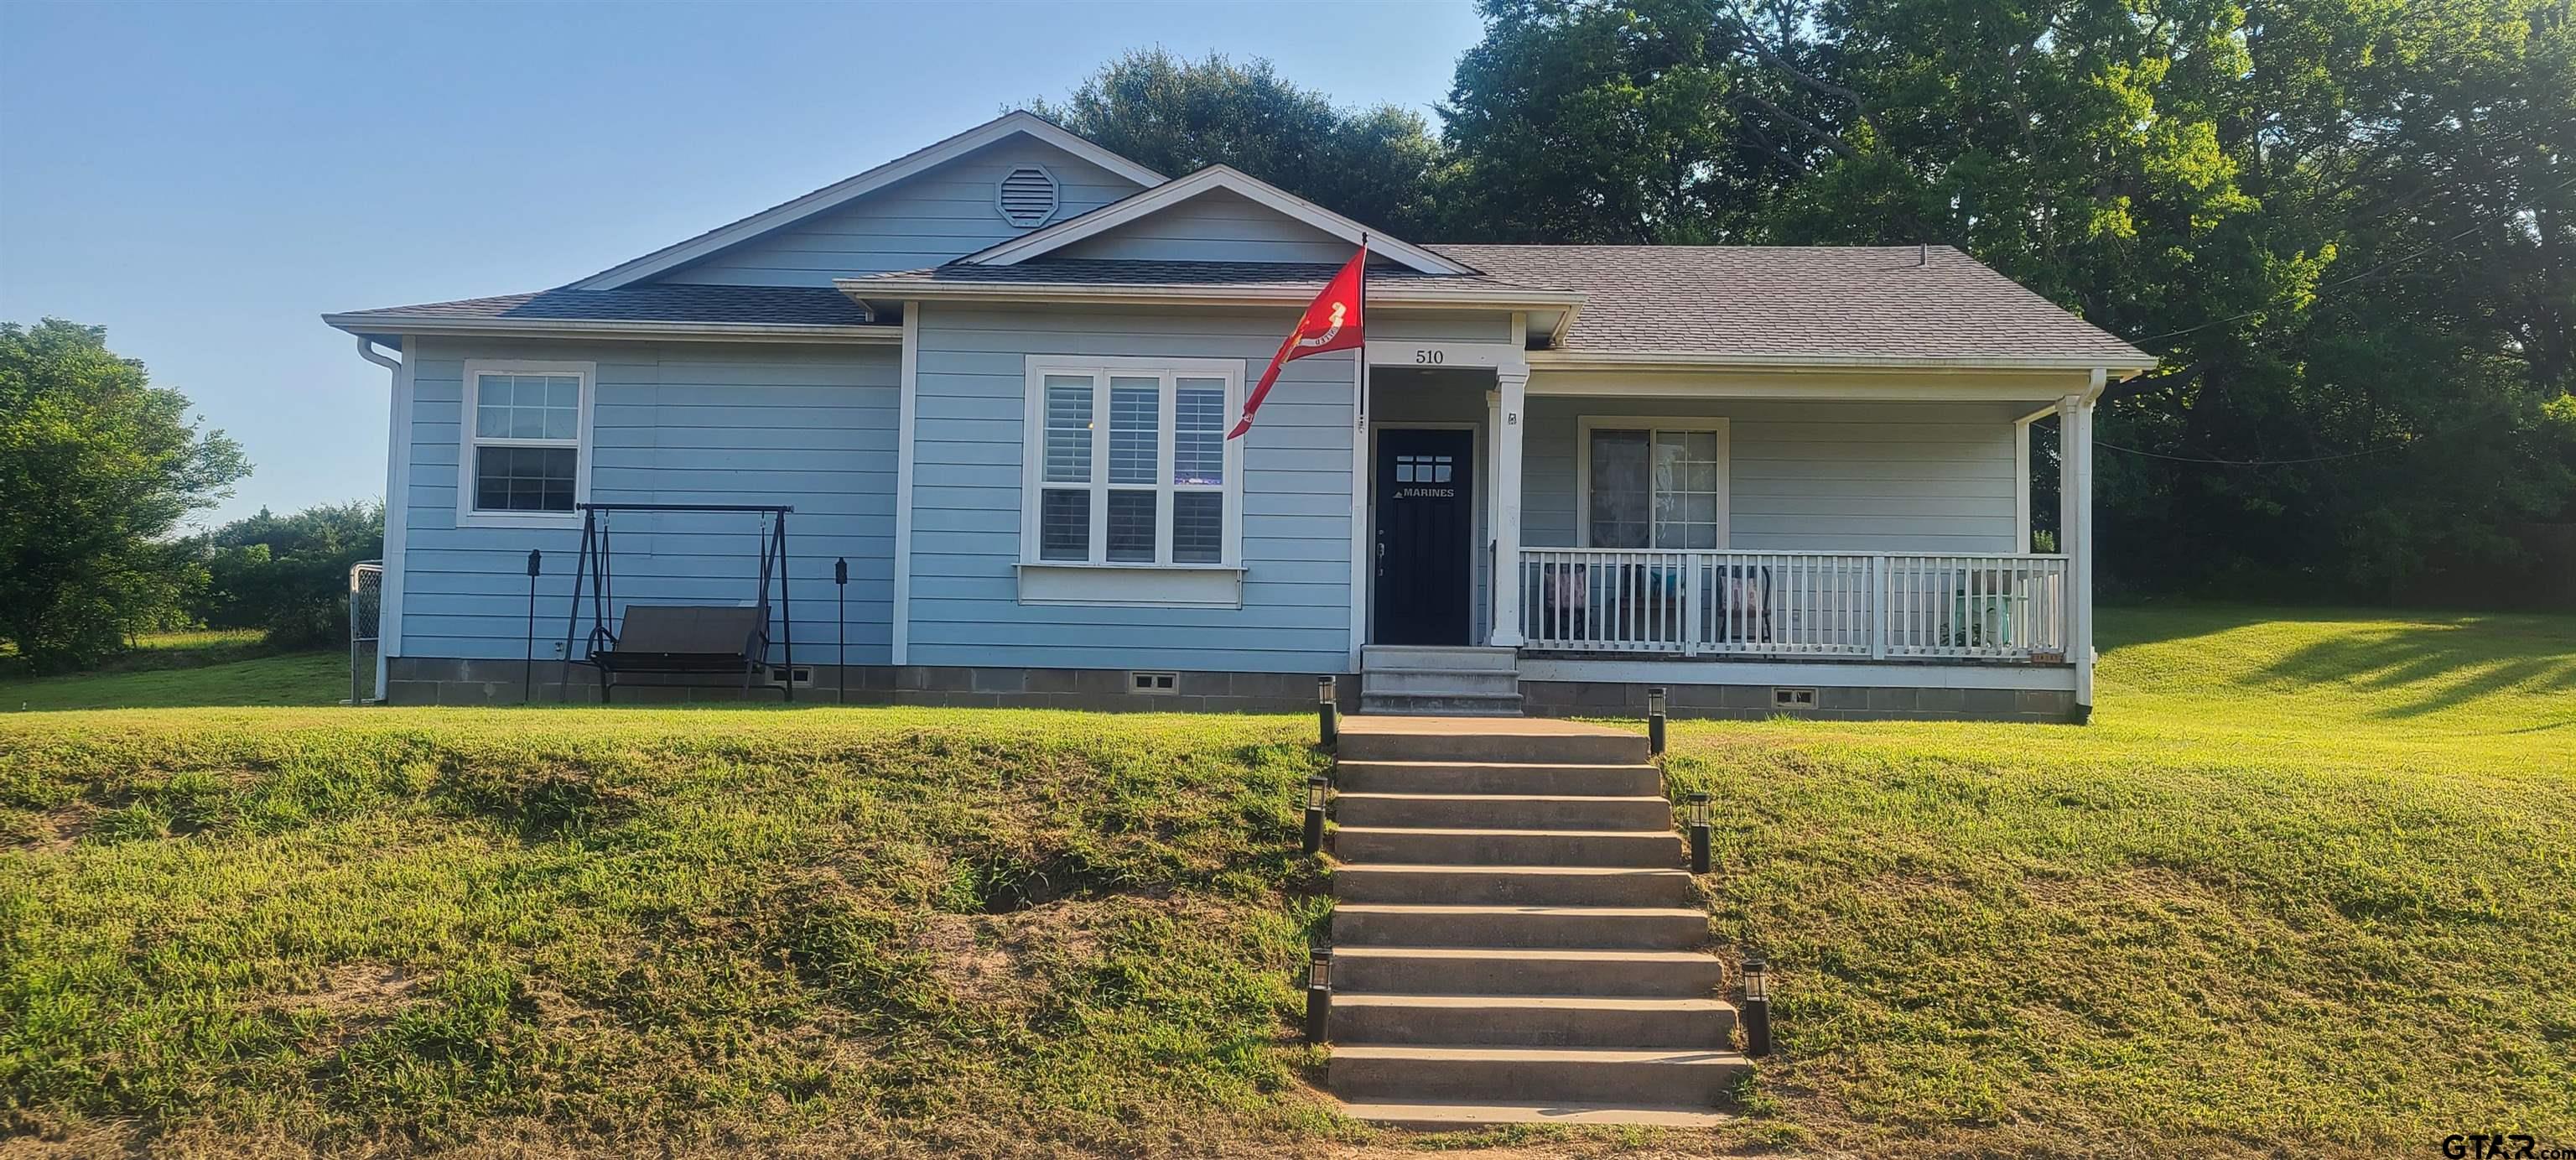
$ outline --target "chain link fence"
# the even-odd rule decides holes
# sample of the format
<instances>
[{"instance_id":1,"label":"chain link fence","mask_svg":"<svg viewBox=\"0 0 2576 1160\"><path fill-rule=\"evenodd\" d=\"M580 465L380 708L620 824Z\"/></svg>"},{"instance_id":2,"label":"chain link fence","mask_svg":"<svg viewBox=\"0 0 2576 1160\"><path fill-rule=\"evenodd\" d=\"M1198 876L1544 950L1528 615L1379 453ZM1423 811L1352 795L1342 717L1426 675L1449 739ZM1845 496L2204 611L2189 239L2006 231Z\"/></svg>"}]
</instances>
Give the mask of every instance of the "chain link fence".
<instances>
[{"instance_id":1,"label":"chain link fence","mask_svg":"<svg viewBox=\"0 0 2576 1160\"><path fill-rule=\"evenodd\" d=\"M381 602L383 567L382 561L365 561L352 566L349 575L349 697L346 703L353 706L367 704L381 699L382 689L379 677Z\"/></svg>"}]
</instances>

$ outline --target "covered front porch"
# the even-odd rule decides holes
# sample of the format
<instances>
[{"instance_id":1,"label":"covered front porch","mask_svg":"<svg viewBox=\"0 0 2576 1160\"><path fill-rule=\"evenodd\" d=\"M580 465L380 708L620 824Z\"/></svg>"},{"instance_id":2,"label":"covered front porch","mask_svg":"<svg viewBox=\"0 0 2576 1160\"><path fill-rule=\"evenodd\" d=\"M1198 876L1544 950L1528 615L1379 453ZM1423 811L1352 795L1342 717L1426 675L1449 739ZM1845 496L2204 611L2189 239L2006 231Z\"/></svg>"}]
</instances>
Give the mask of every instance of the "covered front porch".
<instances>
[{"instance_id":1,"label":"covered front porch","mask_svg":"<svg viewBox=\"0 0 2576 1160\"><path fill-rule=\"evenodd\" d=\"M1363 490L1354 514L1365 520L1365 634L1353 664L1373 687L1431 689L1439 666L1486 673L1471 684L1498 706L1507 687L1537 712L1639 710L1647 686L1668 687L1675 712L2082 718L2091 702L2089 425L2104 375L2077 368L1621 369L1479 344L1372 344ZM2057 463L2054 551L2033 552L2032 425L2071 432Z\"/></svg>"}]
</instances>

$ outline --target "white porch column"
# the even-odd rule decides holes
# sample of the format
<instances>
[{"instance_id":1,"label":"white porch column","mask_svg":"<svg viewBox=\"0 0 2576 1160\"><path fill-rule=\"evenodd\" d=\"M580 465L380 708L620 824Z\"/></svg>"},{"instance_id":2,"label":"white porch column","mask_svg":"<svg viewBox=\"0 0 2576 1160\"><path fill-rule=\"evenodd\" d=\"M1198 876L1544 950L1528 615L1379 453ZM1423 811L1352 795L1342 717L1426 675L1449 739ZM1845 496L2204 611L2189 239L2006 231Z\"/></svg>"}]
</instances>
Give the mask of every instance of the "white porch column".
<instances>
[{"instance_id":1,"label":"white porch column","mask_svg":"<svg viewBox=\"0 0 2576 1160\"><path fill-rule=\"evenodd\" d=\"M2060 513L2059 550L2067 556L2071 591L2068 652L2075 665L2075 697L2079 716L2089 716L2093 700L2094 643L2093 626L2095 541L2092 508L2092 472L2094 393L2066 396L2059 405ZM2097 372L2095 382L2097 391L2102 376Z\"/></svg>"},{"instance_id":2,"label":"white porch column","mask_svg":"<svg viewBox=\"0 0 2576 1160\"><path fill-rule=\"evenodd\" d=\"M1523 450L1528 367L1525 362L1497 367L1498 390L1495 409L1492 526L1494 530L1493 597L1490 644L1497 647L1518 647L1525 641L1522 635L1521 564L1518 556L1522 535Z\"/></svg>"}]
</instances>

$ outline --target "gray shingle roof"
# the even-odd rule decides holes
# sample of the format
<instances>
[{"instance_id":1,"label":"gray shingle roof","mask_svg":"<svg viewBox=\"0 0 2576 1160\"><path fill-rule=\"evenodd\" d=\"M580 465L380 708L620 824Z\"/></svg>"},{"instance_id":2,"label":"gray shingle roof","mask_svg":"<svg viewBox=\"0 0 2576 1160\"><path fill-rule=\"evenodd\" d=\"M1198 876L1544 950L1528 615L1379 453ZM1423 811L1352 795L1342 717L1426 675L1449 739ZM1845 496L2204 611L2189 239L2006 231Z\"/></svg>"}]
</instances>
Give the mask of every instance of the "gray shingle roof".
<instances>
[{"instance_id":1,"label":"gray shingle roof","mask_svg":"<svg viewBox=\"0 0 2576 1160\"><path fill-rule=\"evenodd\" d=\"M566 289L348 312L344 317L354 322L378 315L468 320L597 321L852 326L872 323L864 307L830 287L741 287L662 284L592 291Z\"/></svg>"},{"instance_id":2,"label":"gray shingle roof","mask_svg":"<svg viewBox=\"0 0 2576 1160\"><path fill-rule=\"evenodd\" d=\"M1856 358L2093 358L2111 366L2153 366L2156 360L1950 247L1910 247L1728 247L1459 245L1428 247L1512 283L1586 292L1587 299L1564 345L1568 351Z\"/></svg>"},{"instance_id":3,"label":"gray shingle roof","mask_svg":"<svg viewBox=\"0 0 2576 1160\"><path fill-rule=\"evenodd\" d=\"M894 280L983 285L1103 285L1244 290L1318 290L1341 268L1339 263L1307 263L1038 259L1011 265L984 265L960 263L851 278L851 282ZM1489 289L1528 289L1533 287L1493 276L1426 274L1400 267L1371 265L1368 276L1372 285L1442 286Z\"/></svg>"}]
</instances>

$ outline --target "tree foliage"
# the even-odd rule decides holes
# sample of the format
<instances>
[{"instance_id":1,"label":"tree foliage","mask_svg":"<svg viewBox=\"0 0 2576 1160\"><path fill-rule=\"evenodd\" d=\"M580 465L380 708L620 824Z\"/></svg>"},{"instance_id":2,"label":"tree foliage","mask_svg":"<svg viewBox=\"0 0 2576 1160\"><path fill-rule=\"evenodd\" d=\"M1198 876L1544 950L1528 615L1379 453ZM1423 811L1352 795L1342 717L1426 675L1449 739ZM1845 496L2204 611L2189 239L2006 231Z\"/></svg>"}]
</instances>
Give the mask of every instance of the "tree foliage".
<instances>
[{"instance_id":1,"label":"tree foliage","mask_svg":"<svg viewBox=\"0 0 2576 1160\"><path fill-rule=\"evenodd\" d=\"M204 562L208 580L193 603L199 621L216 628L261 628L270 644L284 649L347 642L348 576L354 564L383 557L383 505L372 500L315 506L284 518L263 509L255 515L226 524L203 537L196 546Z\"/></svg>"},{"instance_id":2,"label":"tree foliage","mask_svg":"<svg viewBox=\"0 0 2576 1160\"><path fill-rule=\"evenodd\" d=\"M1421 115L1389 105L1351 111L1279 77L1266 59L1238 65L1221 54L1189 61L1157 48L1129 52L1104 66L1062 103L1035 102L1033 110L1130 159L1175 177L1216 164L1228 165L1369 225L1403 235L1422 233L1432 222L1428 178L1442 151Z\"/></svg>"},{"instance_id":3,"label":"tree foliage","mask_svg":"<svg viewBox=\"0 0 2576 1160\"><path fill-rule=\"evenodd\" d=\"M198 574L188 546L171 538L184 515L217 502L249 470L236 445L219 431L200 432L187 416L190 401L175 389L150 387L142 364L109 352L103 329L49 319L34 327L0 323L0 633L37 669L75 668L116 650L127 632L150 625L174 608Z\"/></svg>"},{"instance_id":4,"label":"tree foliage","mask_svg":"<svg viewBox=\"0 0 2576 1160\"><path fill-rule=\"evenodd\" d=\"M2164 361L2106 397L2096 457L2106 583L2130 588L2373 597L2469 595L2522 562L2516 525L2576 518L2576 0L1632 0L1482 0L1486 35L1459 59L1436 156L1409 142L1361 201L1331 187L1341 168L1312 169L1316 143L1333 139L1328 102L1251 68L1137 53L1107 68L1070 105L1075 128L1176 173L1223 159L1340 209L1356 204L1437 240L1606 243L1953 244Z\"/></svg>"}]
</instances>

